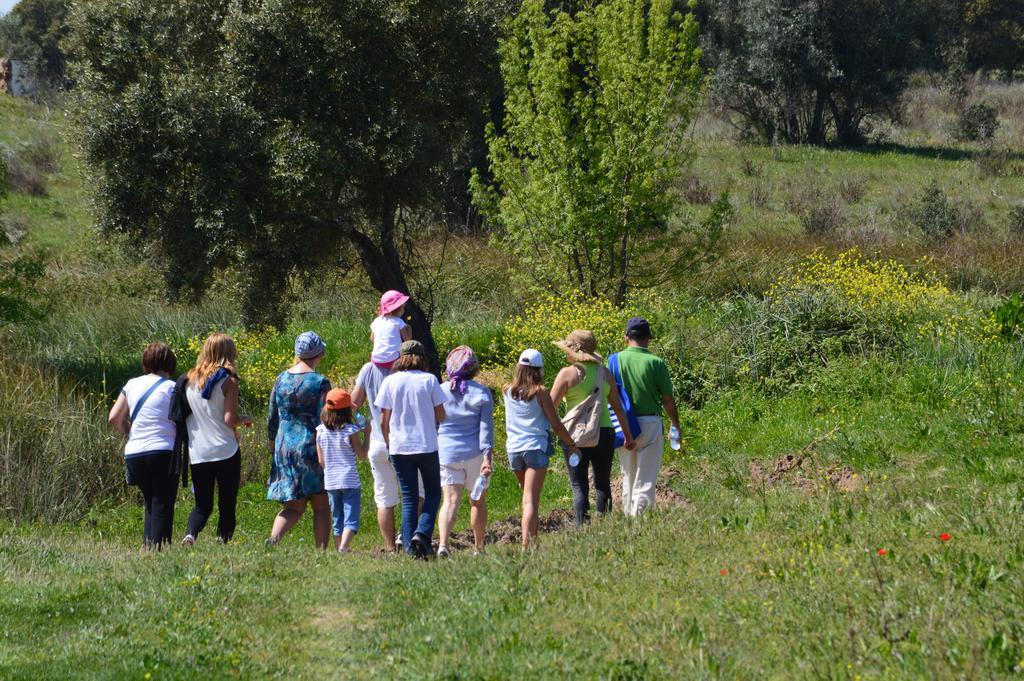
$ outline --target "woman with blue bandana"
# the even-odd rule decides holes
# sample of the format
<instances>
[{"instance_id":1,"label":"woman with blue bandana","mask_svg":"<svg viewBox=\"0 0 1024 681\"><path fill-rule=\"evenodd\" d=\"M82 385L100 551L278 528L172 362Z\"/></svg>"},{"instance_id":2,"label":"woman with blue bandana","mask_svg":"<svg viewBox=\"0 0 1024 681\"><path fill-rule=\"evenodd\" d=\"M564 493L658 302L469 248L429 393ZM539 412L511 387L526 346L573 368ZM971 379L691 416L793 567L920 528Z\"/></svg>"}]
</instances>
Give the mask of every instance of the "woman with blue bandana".
<instances>
[{"instance_id":1,"label":"woman with blue bandana","mask_svg":"<svg viewBox=\"0 0 1024 681\"><path fill-rule=\"evenodd\" d=\"M312 506L315 543L318 548L327 548L330 536L331 524L329 501L324 489L324 472L318 460L316 448L316 429L320 422L319 416L331 386L329 380L316 371L327 347L315 332L306 331L296 339L294 365L277 377L269 402L268 435L274 451L267 498L282 503L283 507L275 519L268 544L275 544L300 520L308 504Z\"/></svg>"}]
</instances>

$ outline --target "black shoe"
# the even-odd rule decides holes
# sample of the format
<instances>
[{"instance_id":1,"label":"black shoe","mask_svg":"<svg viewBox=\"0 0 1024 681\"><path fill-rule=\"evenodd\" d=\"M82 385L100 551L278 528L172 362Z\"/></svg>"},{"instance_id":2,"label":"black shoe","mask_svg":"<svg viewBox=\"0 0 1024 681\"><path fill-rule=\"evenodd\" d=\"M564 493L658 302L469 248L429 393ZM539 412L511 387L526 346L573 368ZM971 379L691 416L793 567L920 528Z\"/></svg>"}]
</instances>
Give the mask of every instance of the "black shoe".
<instances>
[{"instance_id":1,"label":"black shoe","mask_svg":"<svg viewBox=\"0 0 1024 681\"><path fill-rule=\"evenodd\" d=\"M429 539L418 533L413 535L410 542L414 559L425 560L431 556L432 551Z\"/></svg>"}]
</instances>

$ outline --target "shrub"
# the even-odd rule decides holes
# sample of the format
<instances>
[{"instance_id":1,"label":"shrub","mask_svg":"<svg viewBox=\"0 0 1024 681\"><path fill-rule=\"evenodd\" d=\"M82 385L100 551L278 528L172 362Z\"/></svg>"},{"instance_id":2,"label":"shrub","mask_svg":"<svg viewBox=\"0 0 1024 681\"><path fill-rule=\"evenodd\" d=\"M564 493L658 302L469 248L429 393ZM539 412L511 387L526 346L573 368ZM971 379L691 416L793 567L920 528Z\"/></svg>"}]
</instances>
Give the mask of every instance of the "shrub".
<instances>
[{"instance_id":1,"label":"shrub","mask_svg":"<svg viewBox=\"0 0 1024 681\"><path fill-rule=\"evenodd\" d=\"M934 179L917 201L907 209L907 216L912 224L920 230L926 237L934 239L946 238L953 234L957 219L955 210L950 205L946 195Z\"/></svg>"},{"instance_id":2,"label":"shrub","mask_svg":"<svg viewBox=\"0 0 1024 681\"><path fill-rule=\"evenodd\" d=\"M770 195L770 189L768 183L761 178L757 178L751 185L748 194L750 205L756 208L762 208L767 205Z\"/></svg>"},{"instance_id":3,"label":"shrub","mask_svg":"<svg viewBox=\"0 0 1024 681\"><path fill-rule=\"evenodd\" d=\"M993 106L983 102L979 102L968 106L962 111L956 121L952 132L955 139L959 141L980 142L991 141L999 127L998 115Z\"/></svg>"},{"instance_id":4,"label":"shrub","mask_svg":"<svg viewBox=\"0 0 1024 681\"><path fill-rule=\"evenodd\" d=\"M825 191L818 185L812 183L789 195L786 201L787 208L796 216L805 232L810 235L824 235L832 233L843 227L847 220L839 201L831 192Z\"/></svg>"},{"instance_id":5,"label":"shrub","mask_svg":"<svg viewBox=\"0 0 1024 681\"><path fill-rule=\"evenodd\" d=\"M763 166L754 162L750 158L744 157L741 162L740 168L743 175L747 177L759 177L763 171Z\"/></svg>"},{"instance_id":6,"label":"shrub","mask_svg":"<svg viewBox=\"0 0 1024 681\"><path fill-rule=\"evenodd\" d=\"M683 180L681 192L684 198L688 203L698 205L709 205L713 200L713 196L711 191L707 184L702 181L699 176L694 173L688 173Z\"/></svg>"},{"instance_id":7,"label":"shrub","mask_svg":"<svg viewBox=\"0 0 1024 681\"><path fill-rule=\"evenodd\" d=\"M838 188L839 194L847 204L856 204L863 200L867 193L867 184L863 176L855 175L851 175L843 178L839 183Z\"/></svg>"},{"instance_id":8,"label":"shrub","mask_svg":"<svg viewBox=\"0 0 1024 681\"><path fill-rule=\"evenodd\" d=\"M984 211L979 205L970 200L965 198L956 201L952 206L954 218L954 231L965 234L978 232L984 230L987 226L984 216Z\"/></svg>"},{"instance_id":9,"label":"shrub","mask_svg":"<svg viewBox=\"0 0 1024 681\"><path fill-rule=\"evenodd\" d=\"M980 174L984 177L1001 177L1014 175L1018 170L1013 161L1012 153L1007 149L986 149L974 155L973 160Z\"/></svg>"},{"instance_id":10,"label":"shrub","mask_svg":"<svg viewBox=\"0 0 1024 681\"><path fill-rule=\"evenodd\" d=\"M1008 341L1024 338L1024 297L1019 292L1010 297L1000 305L995 307L991 311L992 318L997 327L1000 337Z\"/></svg>"},{"instance_id":11,"label":"shrub","mask_svg":"<svg viewBox=\"0 0 1024 681\"><path fill-rule=\"evenodd\" d=\"M1024 204L1019 204L1011 208L1009 215L1009 228L1011 233L1019 237L1024 237Z\"/></svg>"},{"instance_id":12,"label":"shrub","mask_svg":"<svg viewBox=\"0 0 1024 681\"><path fill-rule=\"evenodd\" d=\"M23 145L7 152L7 186L14 191L34 196L45 196L47 192L47 175L58 171L59 151L55 142L48 139L41 139Z\"/></svg>"},{"instance_id":13,"label":"shrub","mask_svg":"<svg viewBox=\"0 0 1024 681\"><path fill-rule=\"evenodd\" d=\"M518 316L507 323L502 334L503 366L514 366L521 351L527 348L537 348L544 357L546 374L551 378L565 363L564 355L552 342L563 338L576 329L590 330L595 334L598 344L598 352L606 357L621 347L626 321L634 314L626 309L615 307L607 298L587 296L578 291L563 296L544 295L530 305Z\"/></svg>"}]
</instances>

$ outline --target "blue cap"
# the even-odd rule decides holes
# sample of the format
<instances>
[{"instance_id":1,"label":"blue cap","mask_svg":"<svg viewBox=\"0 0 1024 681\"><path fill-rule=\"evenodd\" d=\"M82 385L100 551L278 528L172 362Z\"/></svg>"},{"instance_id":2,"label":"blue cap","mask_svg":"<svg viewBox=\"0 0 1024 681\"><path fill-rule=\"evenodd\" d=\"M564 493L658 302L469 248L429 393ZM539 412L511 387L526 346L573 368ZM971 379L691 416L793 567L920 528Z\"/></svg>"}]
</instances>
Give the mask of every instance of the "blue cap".
<instances>
[{"instance_id":1,"label":"blue cap","mask_svg":"<svg viewBox=\"0 0 1024 681\"><path fill-rule=\"evenodd\" d=\"M635 336L641 339L652 337L651 330L649 322L645 318L639 317L634 317L629 320L626 325L626 336Z\"/></svg>"},{"instance_id":2,"label":"blue cap","mask_svg":"<svg viewBox=\"0 0 1024 681\"><path fill-rule=\"evenodd\" d=\"M294 349L295 356L302 360L318 357L325 352L326 345L318 334L312 331L306 331L299 335L295 342Z\"/></svg>"}]
</instances>

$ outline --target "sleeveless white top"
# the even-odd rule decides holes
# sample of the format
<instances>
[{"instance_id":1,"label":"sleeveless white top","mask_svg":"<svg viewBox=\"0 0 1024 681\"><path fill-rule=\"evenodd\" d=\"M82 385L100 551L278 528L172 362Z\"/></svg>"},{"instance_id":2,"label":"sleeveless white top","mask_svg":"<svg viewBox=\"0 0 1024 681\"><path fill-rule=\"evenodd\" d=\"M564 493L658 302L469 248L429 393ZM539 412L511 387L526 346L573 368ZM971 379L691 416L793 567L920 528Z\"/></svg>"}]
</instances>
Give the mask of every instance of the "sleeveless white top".
<instances>
[{"instance_id":1,"label":"sleeveless white top","mask_svg":"<svg viewBox=\"0 0 1024 681\"><path fill-rule=\"evenodd\" d=\"M189 457L192 464L215 462L227 459L234 455L239 447L234 431L224 423L224 401L223 380L212 388L210 399L204 399L199 391L190 384L185 392L192 412L186 419L188 438Z\"/></svg>"}]
</instances>

